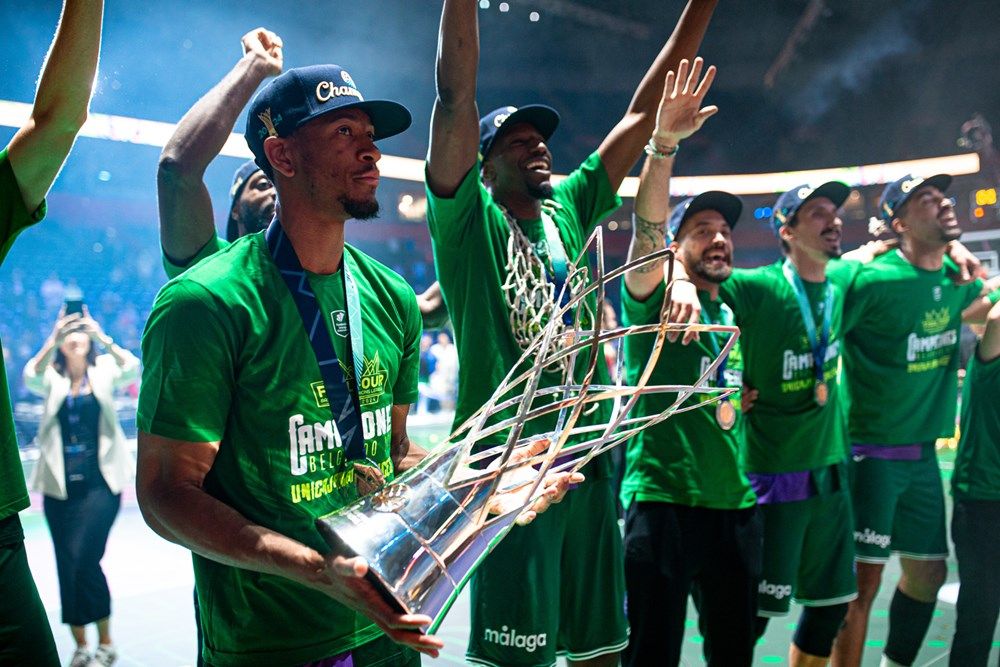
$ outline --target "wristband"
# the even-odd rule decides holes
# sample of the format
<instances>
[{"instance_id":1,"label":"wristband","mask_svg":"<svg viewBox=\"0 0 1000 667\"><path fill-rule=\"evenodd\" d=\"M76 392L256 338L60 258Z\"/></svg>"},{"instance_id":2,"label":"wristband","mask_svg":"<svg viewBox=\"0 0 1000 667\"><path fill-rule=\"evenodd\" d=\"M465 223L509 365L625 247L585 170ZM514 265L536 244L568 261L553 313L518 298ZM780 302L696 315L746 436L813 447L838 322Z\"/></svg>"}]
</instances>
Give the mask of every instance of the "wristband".
<instances>
[{"instance_id":1,"label":"wristband","mask_svg":"<svg viewBox=\"0 0 1000 667\"><path fill-rule=\"evenodd\" d=\"M652 136L644 149L644 153L654 159L658 159L673 158L679 152L679 143L675 145L666 152L662 151L659 146L655 142Z\"/></svg>"}]
</instances>

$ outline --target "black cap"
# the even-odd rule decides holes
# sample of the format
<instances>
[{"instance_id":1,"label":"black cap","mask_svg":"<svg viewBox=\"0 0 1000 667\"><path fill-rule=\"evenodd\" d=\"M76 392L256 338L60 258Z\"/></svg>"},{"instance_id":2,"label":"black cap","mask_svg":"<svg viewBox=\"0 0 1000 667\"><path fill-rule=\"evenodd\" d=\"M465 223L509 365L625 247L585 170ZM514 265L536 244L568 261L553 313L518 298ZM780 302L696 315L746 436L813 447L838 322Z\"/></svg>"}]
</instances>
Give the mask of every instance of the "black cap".
<instances>
[{"instance_id":1,"label":"black cap","mask_svg":"<svg viewBox=\"0 0 1000 667\"><path fill-rule=\"evenodd\" d=\"M739 197L725 191L707 191L696 196L683 200L673 208L668 223L668 240L672 241L676 239L680 229L684 222L696 213L706 210L714 210L719 212L728 224L731 229L735 227L742 211L743 204Z\"/></svg>"},{"instance_id":2,"label":"black cap","mask_svg":"<svg viewBox=\"0 0 1000 667\"><path fill-rule=\"evenodd\" d=\"M485 160L502 128L509 123L511 126L520 122L528 123L535 127L547 142L558 126L560 119L559 114L551 107L536 104L521 107L505 106L494 110L480 119L480 153L481 159Z\"/></svg>"},{"instance_id":3,"label":"black cap","mask_svg":"<svg viewBox=\"0 0 1000 667\"><path fill-rule=\"evenodd\" d=\"M328 112L354 108L362 110L369 116L374 127L376 140L395 135L407 129L411 123L411 113L402 105L396 102L383 100L365 100L347 71L337 65L327 64L290 69L269 82L252 101L248 112L245 137L257 163L266 173L270 173L270 166L263 149L264 140L269 136L286 137L306 123Z\"/></svg>"},{"instance_id":4,"label":"black cap","mask_svg":"<svg viewBox=\"0 0 1000 667\"><path fill-rule=\"evenodd\" d=\"M903 206L913 193L925 185L933 186L942 192L946 191L951 184L953 178L947 174L939 174L931 176L925 179L909 174L885 186L879 204L879 215L885 222L890 222L895 218L899 208Z\"/></svg>"},{"instance_id":5,"label":"black cap","mask_svg":"<svg viewBox=\"0 0 1000 667\"><path fill-rule=\"evenodd\" d=\"M779 235L779 229L792 219L802 205L811 200L820 197L829 198L838 210L847 199L850 193L850 187L840 181L829 181L815 188L805 184L792 188L781 195L775 203L772 216L770 221L775 235Z\"/></svg>"}]
</instances>

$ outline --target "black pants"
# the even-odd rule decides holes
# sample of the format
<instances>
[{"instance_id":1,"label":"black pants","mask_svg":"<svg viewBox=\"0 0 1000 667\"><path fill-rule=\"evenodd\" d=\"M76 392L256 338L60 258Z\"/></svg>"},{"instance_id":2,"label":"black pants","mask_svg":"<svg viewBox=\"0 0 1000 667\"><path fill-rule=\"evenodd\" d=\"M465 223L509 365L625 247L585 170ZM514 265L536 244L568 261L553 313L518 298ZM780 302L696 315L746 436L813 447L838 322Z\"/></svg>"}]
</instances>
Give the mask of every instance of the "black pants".
<instances>
[{"instance_id":1,"label":"black pants","mask_svg":"<svg viewBox=\"0 0 1000 667\"><path fill-rule=\"evenodd\" d=\"M44 496L43 507L54 545L62 608L62 621L68 625L83 626L110 617L110 593L100 562L103 557L110 530L121 504L121 496L112 493L102 478L97 483L82 485L70 484L66 501Z\"/></svg>"},{"instance_id":2,"label":"black pants","mask_svg":"<svg viewBox=\"0 0 1000 667\"><path fill-rule=\"evenodd\" d=\"M997 574L1000 558L1000 501L956 501L952 521L952 538L955 544L960 583L957 605L956 631L953 639L949 665L953 667L986 667L992 639L1000 611L1000 578Z\"/></svg>"},{"instance_id":3,"label":"black pants","mask_svg":"<svg viewBox=\"0 0 1000 667\"><path fill-rule=\"evenodd\" d=\"M680 660L688 596L694 591L698 605L707 661L711 665L734 667L751 664L755 639L754 627L757 609L757 586L760 573L763 535L761 519L756 507L740 510L718 510L655 502L638 502L631 506L626 514L625 561L628 618L631 629L630 642L623 655L623 663L626 667L677 665Z\"/></svg>"},{"instance_id":4,"label":"black pants","mask_svg":"<svg viewBox=\"0 0 1000 667\"><path fill-rule=\"evenodd\" d=\"M14 514L0 521L0 667L19 667L26 665L49 667L59 667L59 659L45 610L40 599L29 568L18 515Z\"/></svg>"}]
</instances>

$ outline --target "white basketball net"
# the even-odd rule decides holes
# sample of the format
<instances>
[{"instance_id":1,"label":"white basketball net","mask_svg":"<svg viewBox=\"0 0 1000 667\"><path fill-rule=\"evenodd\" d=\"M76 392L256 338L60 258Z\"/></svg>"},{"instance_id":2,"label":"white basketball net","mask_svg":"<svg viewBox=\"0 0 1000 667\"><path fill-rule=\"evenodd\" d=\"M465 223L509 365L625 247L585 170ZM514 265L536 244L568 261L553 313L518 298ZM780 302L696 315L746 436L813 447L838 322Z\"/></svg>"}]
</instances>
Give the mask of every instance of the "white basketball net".
<instances>
[{"instance_id":1,"label":"white basketball net","mask_svg":"<svg viewBox=\"0 0 1000 667\"><path fill-rule=\"evenodd\" d=\"M555 284L546 277L546 266L535 250L534 246L514 219L507 211L502 209L510 231L507 247L506 277L502 287L509 312L509 319L513 336L522 350L527 350L548 323L549 315L557 310L556 303L558 296ZM574 264L567 259L569 289L571 295L588 282L587 270L576 271ZM562 369L565 365L565 358L552 364L552 369ZM557 324L560 334L568 327L565 323ZM550 216L543 203L542 216Z\"/></svg>"}]
</instances>

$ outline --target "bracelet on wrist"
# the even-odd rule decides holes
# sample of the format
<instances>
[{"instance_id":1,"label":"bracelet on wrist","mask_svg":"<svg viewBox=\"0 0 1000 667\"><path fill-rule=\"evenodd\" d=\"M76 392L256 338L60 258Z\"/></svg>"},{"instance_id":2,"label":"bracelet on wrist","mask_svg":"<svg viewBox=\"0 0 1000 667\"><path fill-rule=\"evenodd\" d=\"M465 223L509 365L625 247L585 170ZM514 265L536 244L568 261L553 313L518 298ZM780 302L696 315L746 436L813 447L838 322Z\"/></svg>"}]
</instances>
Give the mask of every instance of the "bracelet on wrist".
<instances>
[{"instance_id":1,"label":"bracelet on wrist","mask_svg":"<svg viewBox=\"0 0 1000 667\"><path fill-rule=\"evenodd\" d=\"M654 159L660 159L673 158L679 152L679 143L671 147L666 147L666 150L655 142L655 140L652 136L644 149L644 153Z\"/></svg>"}]
</instances>

